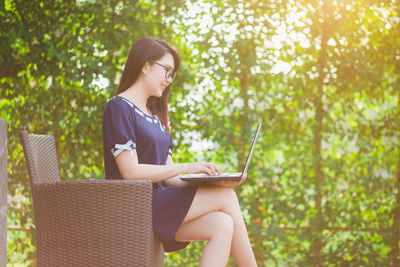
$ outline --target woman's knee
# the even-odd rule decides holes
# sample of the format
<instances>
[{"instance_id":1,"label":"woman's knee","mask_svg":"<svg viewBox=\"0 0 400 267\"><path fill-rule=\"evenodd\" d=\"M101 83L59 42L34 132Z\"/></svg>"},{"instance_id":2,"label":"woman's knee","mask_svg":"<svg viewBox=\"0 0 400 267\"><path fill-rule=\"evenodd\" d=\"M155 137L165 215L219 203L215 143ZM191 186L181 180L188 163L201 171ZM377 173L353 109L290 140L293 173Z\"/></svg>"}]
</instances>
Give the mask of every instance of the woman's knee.
<instances>
[{"instance_id":1,"label":"woman's knee","mask_svg":"<svg viewBox=\"0 0 400 267\"><path fill-rule=\"evenodd\" d=\"M218 187L220 197L222 198L222 202L225 208L228 207L236 206L239 203L238 200L236 193L232 188L226 188L220 187L219 189Z\"/></svg>"},{"instance_id":2,"label":"woman's knee","mask_svg":"<svg viewBox=\"0 0 400 267\"><path fill-rule=\"evenodd\" d=\"M209 239L214 239L216 238L231 241L233 234L234 226L232 217L228 214L224 212L218 211L214 211L216 212L212 212L212 219L210 224L206 226L210 229L210 234Z\"/></svg>"}]
</instances>

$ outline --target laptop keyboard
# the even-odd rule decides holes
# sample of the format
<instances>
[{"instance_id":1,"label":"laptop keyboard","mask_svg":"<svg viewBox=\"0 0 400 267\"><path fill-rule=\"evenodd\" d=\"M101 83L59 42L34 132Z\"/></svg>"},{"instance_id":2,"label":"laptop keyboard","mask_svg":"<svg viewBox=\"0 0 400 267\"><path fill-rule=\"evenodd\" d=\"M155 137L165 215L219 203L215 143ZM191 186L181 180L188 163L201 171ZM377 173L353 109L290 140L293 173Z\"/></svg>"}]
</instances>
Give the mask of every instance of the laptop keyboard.
<instances>
[{"instance_id":1,"label":"laptop keyboard","mask_svg":"<svg viewBox=\"0 0 400 267\"><path fill-rule=\"evenodd\" d=\"M184 178L199 177L215 178L222 177L237 177L242 175L242 173L240 172L236 173L224 173L217 175L199 174L190 174L181 176Z\"/></svg>"}]
</instances>

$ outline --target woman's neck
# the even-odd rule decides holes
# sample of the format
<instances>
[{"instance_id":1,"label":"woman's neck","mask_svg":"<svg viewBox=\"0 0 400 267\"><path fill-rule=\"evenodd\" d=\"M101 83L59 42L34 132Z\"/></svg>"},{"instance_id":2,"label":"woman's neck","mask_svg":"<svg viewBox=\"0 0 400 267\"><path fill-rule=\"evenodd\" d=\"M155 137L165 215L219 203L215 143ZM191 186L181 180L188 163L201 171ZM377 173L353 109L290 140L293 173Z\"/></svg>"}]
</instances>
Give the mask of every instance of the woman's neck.
<instances>
[{"instance_id":1,"label":"woman's neck","mask_svg":"<svg viewBox=\"0 0 400 267\"><path fill-rule=\"evenodd\" d=\"M133 85L123 92L118 95L125 98L126 98L140 108L141 110L149 115L152 115L150 111L148 110L147 105L147 101L149 97L146 92L145 87L135 83L134 85Z\"/></svg>"}]
</instances>

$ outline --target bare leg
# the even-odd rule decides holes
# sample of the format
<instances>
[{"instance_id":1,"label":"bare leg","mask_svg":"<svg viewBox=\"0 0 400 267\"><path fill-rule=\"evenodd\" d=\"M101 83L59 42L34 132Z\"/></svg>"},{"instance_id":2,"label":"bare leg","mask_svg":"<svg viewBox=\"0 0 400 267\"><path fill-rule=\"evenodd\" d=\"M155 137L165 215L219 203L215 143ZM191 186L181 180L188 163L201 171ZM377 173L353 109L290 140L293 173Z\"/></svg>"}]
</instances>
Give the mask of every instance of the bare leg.
<instances>
[{"instance_id":1,"label":"bare leg","mask_svg":"<svg viewBox=\"0 0 400 267\"><path fill-rule=\"evenodd\" d=\"M183 222L182 226L178 229L177 234L178 235L182 227L187 223L211 212L217 211L221 211L230 215L233 220L233 235L231 249L231 253L237 264L240 266L246 267L257 266L251 245L248 236L245 224L242 216L237 197L233 189L220 187L199 187L195 196L192 204ZM202 231L209 227L205 224L199 226L198 231Z\"/></svg>"},{"instance_id":2,"label":"bare leg","mask_svg":"<svg viewBox=\"0 0 400 267\"><path fill-rule=\"evenodd\" d=\"M226 266L229 256L231 245L233 230L233 222L231 217L226 213L218 211L213 211L201 216L181 225L175 236L176 241L181 241L208 240L207 244L204 246L202 255L200 261L200 267L207 266L219 266L223 267Z\"/></svg>"}]
</instances>

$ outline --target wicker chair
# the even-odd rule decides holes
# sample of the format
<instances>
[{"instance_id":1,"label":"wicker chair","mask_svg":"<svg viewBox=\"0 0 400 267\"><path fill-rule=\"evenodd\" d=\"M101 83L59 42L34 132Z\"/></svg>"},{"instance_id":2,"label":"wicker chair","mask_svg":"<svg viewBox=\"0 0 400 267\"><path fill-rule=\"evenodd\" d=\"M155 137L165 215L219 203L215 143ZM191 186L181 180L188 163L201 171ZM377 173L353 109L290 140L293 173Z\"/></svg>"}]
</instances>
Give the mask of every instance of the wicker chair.
<instances>
[{"instance_id":1,"label":"wicker chair","mask_svg":"<svg viewBox=\"0 0 400 267\"><path fill-rule=\"evenodd\" d=\"M29 173L32 195L35 219L37 242L37 266L163 266L164 257L161 243L154 237L152 229L152 208L151 204L152 186L151 181L99 180L61 181L60 178L54 136L30 134L23 130L20 135Z\"/></svg>"}]
</instances>

